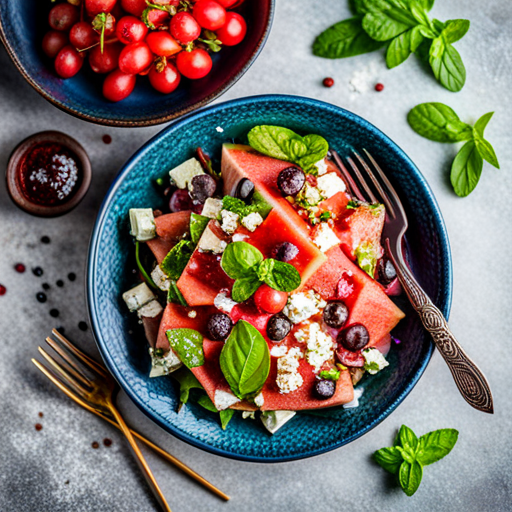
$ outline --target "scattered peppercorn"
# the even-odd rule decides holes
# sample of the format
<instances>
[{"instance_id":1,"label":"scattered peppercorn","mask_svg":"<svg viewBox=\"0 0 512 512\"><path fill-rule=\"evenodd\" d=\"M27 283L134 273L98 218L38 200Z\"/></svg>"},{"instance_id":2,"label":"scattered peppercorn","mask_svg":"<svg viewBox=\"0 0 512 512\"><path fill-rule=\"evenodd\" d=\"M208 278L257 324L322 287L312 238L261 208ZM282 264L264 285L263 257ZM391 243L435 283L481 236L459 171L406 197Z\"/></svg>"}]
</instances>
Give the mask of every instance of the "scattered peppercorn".
<instances>
[{"instance_id":1,"label":"scattered peppercorn","mask_svg":"<svg viewBox=\"0 0 512 512\"><path fill-rule=\"evenodd\" d=\"M384 85L381 83L377 83L375 86L375 90L378 92L380 92L384 90Z\"/></svg>"},{"instance_id":2,"label":"scattered peppercorn","mask_svg":"<svg viewBox=\"0 0 512 512\"><path fill-rule=\"evenodd\" d=\"M0 285L0 296L2 296L6 294L7 290L5 286L4 285Z\"/></svg>"},{"instance_id":3,"label":"scattered peppercorn","mask_svg":"<svg viewBox=\"0 0 512 512\"><path fill-rule=\"evenodd\" d=\"M36 294L36 298L38 302L43 303L44 303L47 301L47 297L45 293L44 292L40 292Z\"/></svg>"},{"instance_id":4,"label":"scattered peppercorn","mask_svg":"<svg viewBox=\"0 0 512 512\"><path fill-rule=\"evenodd\" d=\"M42 424L38 423L36 423L35 426L36 431L38 431L42 430L43 427Z\"/></svg>"},{"instance_id":5,"label":"scattered peppercorn","mask_svg":"<svg viewBox=\"0 0 512 512\"><path fill-rule=\"evenodd\" d=\"M63 335L64 335L65 331L64 327L60 326L56 328L57 331Z\"/></svg>"},{"instance_id":6,"label":"scattered peppercorn","mask_svg":"<svg viewBox=\"0 0 512 512\"><path fill-rule=\"evenodd\" d=\"M52 317L56 318L59 316L59 312L58 309L54 309L56 308L52 309L51 309L49 313ZM62 333L60 330L59 331Z\"/></svg>"},{"instance_id":7,"label":"scattered peppercorn","mask_svg":"<svg viewBox=\"0 0 512 512\"><path fill-rule=\"evenodd\" d=\"M26 269L25 265L21 264L23 263L17 263L14 268L16 272L20 273L24 273Z\"/></svg>"},{"instance_id":8,"label":"scattered peppercorn","mask_svg":"<svg viewBox=\"0 0 512 512\"><path fill-rule=\"evenodd\" d=\"M50 285L48 283L44 283L43 282L42 287L44 290L48 290L50 289Z\"/></svg>"},{"instance_id":9,"label":"scattered peppercorn","mask_svg":"<svg viewBox=\"0 0 512 512\"><path fill-rule=\"evenodd\" d=\"M58 280L57 279L56 284L59 287L63 287L64 285L64 281L62 280Z\"/></svg>"},{"instance_id":10,"label":"scattered peppercorn","mask_svg":"<svg viewBox=\"0 0 512 512\"><path fill-rule=\"evenodd\" d=\"M67 486L69 484L69 480L67 480L64 482Z\"/></svg>"},{"instance_id":11,"label":"scattered peppercorn","mask_svg":"<svg viewBox=\"0 0 512 512\"><path fill-rule=\"evenodd\" d=\"M51 241L49 237L48 236L45 236L41 237L41 243L45 244L49 244Z\"/></svg>"},{"instance_id":12,"label":"scattered peppercorn","mask_svg":"<svg viewBox=\"0 0 512 512\"><path fill-rule=\"evenodd\" d=\"M329 77L325 77L323 81L323 85L328 88L332 87L334 84L335 83L333 78Z\"/></svg>"},{"instance_id":13,"label":"scattered peppercorn","mask_svg":"<svg viewBox=\"0 0 512 512\"><path fill-rule=\"evenodd\" d=\"M68 274L68 279L71 281L75 281L76 279L76 274L72 272Z\"/></svg>"},{"instance_id":14,"label":"scattered peppercorn","mask_svg":"<svg viewBox=\"0 0 512 512\"><path fill-rule=\"evenodd\" d=\"M99 444L97 441L93 441L91 445L93 449L98 449L100 445Z\"/></svg>"},{"instance_id":15,"label":"scattered peppercorn","mask_svg":"<svg viewBox=\"0 0 512 512\"><path fill-rule=\"evenodd\" d=\"M106 437L103 441L103 443L106 447L110 447L112 444L113 443L111 439L107 438Z\"/></svg>"},{"instance_id":16,"label":"scattered peppercorn","mask_svg":"<svg viewBox=\"0 0 512 512\"><path fill-rule=\"evenodd\" d=\"M33 274L37 277L39 277L43 275L43 269L40 267L36 267L32 269Z\"/></svg>"},{"instance_id":17,"label":"scattered peppercorn","mask_svg":"<svg viewBox=\"0 0 512 512\"><path fill-rule=\"evenodd\" d=\"M79 329L83 331L86 331L88 328L87 323L84 321L80 321L78 325Z\"/></svg>"},{"instance_id":18,"label":"scattered peppercorn","mask_svg":"<svg viewBox=\"0 0 512 512\"><path fill-rule=\"evenodd\" d=\"M39 412L38 415L40 418L43 418L44 415L43 412Z\"/></svg>"},{"instance_id":19,"label":"scattered peppercorn","mask_svg":"<svg viewBox=\"0 0 512 512\"><path fill-rule=\"evenodd\" d=\"M102 136L102 141L106 144L110 144L112 141L112 137L110 135L106 134Z\"/></svg>"}]
</instances>

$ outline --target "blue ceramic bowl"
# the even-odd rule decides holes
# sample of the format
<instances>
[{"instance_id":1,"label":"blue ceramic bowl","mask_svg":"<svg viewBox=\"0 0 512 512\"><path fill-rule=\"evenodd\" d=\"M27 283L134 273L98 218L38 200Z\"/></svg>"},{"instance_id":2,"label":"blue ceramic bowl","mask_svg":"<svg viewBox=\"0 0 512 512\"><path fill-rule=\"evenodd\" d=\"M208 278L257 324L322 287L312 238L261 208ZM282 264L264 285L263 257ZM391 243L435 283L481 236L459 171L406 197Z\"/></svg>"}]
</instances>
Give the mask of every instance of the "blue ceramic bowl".
<instances>
[{"instance_id":1,"label":"blue ceramic bowl","mask_svg":"<svg viewBox=\"0 0 512 512\"><path fill-rule=\"evenodd\" d=\"M403 299L400 305L407 313L394 334L402 343L393 346L389 356L390 366L375 376L361 381L364 392L358 408L346 409L339 407L322 411L302 412L271 437L257 421L244 420L236 413L226 431L222 430L215 415L190 403L177 414L178 394L171 378L148 378L150 363L143 331L122 301L121 294L136 283L132 271L133 243L129 234L128 210L132 207L159 207L164 202L152 182L192 155L199 145L212 155L219 155L222 143L233 138L243 138L252 127L259 124L282 125L301 133L319 133L339 152L347 155L352 148L368 148L387 173L401 197L409 218L408 244L411 266L420 283L443 313L448 317L451 300L452 274L449 243L439 208L425 179L404 152L380 131L365 120L343 109L311 99L273 95L239 99L205 109L173 124L150 141L131 158L115 180L100 210L90 245L87 286L90 313L96 339L105 362L124 390L145 414L166 430L189 443L217 454L250 461L271 462L291 460L319 454L346 444L366 433L389 415L403 400L421 377L432 355L433 345L416 315ZM224 130L221 134L215 129L220 126Z\"/></svg>"},{"instance_id":2,"label":"blue ceramic bowl","mask_svg":"<svg viewBox=\"0 0 512 512\"><path fill-rule=\"evenodd\" d=\"M248 22L248 32L243 42L233 47L227 47L212 57L214 62L212 70L204 79L190 80L184 78L176 91L168 95L163 95L152 88L147 77L139 77L135 90L128 98L118 103L112 103L104 99L102 93L103 77L94 74L86 62L77 76L67 80L60 79L54 72L53 62L44 55L41 48L41 42L46 31L50 29L47 22L48 12L52 5L49 1L27 0L0 0L0 37L16 67L33 88L57 107L75 116L94 123L115 126L147 126L170 121L208 104L226 91L239 80L252 64L262 49L270 30L274 11L275 0L246 0L238 10Z\"/></svg>"}]
</instances>

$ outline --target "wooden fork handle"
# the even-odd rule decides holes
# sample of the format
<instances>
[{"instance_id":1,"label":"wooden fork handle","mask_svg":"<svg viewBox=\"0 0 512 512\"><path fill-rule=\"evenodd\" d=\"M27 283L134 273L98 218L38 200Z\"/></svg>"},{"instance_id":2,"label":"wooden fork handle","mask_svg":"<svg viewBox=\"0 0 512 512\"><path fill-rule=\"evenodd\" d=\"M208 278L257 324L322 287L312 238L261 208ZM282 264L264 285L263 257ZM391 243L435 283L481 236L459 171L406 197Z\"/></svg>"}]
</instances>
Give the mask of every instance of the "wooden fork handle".
<instances>
[{"instance_id":1,"label":"wooden fork handle","mask_svg":"<svg viewBox=\"0 0 512 512\"><path fill-rule=\"evenodd\" d=\"M397 261L392 252L387 250L395 266L400 283L406 292L412 305L417 312L426 330L430 333L437 348L448 365L457 386L464 399L473 407L483 412L493 414L493 400L490 387L484 375L475 363L470 359L452 333L443 315L412 276L406 266Z\"/></svg>"},{"instance_id":2,"label":"wooden fork handle","mask_svg":"<svg viewBox=\"0 0 512 512\"><path fill-rule=\"evenodd\" d=\"M116 407L112 404L110 404L110 409L116 421L119 425L123 433L127 439L136 457L139 466L149 486L162 509L166 512L172 512L154 476L136 442L129 428Z\"/></svg>"}]
</instances>

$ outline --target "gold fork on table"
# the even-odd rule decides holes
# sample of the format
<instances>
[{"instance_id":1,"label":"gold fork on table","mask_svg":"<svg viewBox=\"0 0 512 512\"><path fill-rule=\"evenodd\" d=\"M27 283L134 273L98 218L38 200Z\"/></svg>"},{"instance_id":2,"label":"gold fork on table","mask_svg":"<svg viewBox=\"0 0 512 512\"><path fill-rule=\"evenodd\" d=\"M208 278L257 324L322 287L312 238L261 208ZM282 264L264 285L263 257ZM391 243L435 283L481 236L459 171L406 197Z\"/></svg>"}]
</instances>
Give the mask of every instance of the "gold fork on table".
<instances>
[{"instance_id":1,"label":"gold fork on table","mask_svg":"<svg viewBox=\"0 0 512 512\"><path fill-rule=\"evenodd\" d=\"M129 429L121 416L114 403L114 398L119 388L116 382L104 367L78 349L54 328L52 334L57 340L46 338L47 344L61 357L60 361L53 357L41 347L38 347L41 354L51 366L49 367L34 359L32 361L59 389L81 406L102 418L118 428L125 434L139 462L144 475L163 510L171 511L134 438L136 437L161 456L170 462L224 500L230 500L228 496L183 463L135 431Z\"/></svg>"}]
</instances>

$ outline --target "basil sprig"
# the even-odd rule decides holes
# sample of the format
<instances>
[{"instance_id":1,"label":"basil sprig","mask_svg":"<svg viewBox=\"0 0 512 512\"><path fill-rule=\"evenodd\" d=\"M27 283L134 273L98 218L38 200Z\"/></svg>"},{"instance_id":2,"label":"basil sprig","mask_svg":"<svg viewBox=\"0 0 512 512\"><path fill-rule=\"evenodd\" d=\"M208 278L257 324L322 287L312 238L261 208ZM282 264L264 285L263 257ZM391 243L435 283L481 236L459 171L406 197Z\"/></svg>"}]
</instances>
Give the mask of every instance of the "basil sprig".
<instances>
[{"instance_id":1,"label":"basil sprig","mask_svg":"<svg viewBox=\"0 0 512 512\"><path fill-rule=\"evenodd\" d=\"M198 332L192 329L182 328L176 328L165 331L170 345L177 354L183 364L189 369L203 365L205 361L203 349L203 336Z\"/></svg>"},{"instance_id":2,"label":"basil sprig","mask_svg":"<svg viewBox=\"0 0 512 512\"><path fill-rule=\"evenodd\" d=\"M239 320L234 327L225 343L220 355L220 367L232 391L238 398L242 399L255 396L261 389L267 378L270 370L270 353L267 343L258 330L246 321Z\"/></svg>"},{"instance_id":3,"label":"basil sprig","mask_svg":"<svg viewBox=\"0 0 512 512\"><path fill-rule=\"evenodd\" d=\"M423 103L413 108L408 115L408 121L411 127L420 135L431 140L439 142L452 142L467 141L457 154L452 164L450 179L455 192L459 197L465 197L473 191L478 183L483 169L483 159L499 169L499 163L492 145L484 137L484 131L494 112L485 114L472 126L461 121L455 112L449 107L440 103Z\"/></svg>"},{"instance_id":4,"label":"basil sprig","mask_svg":"<svg viewBox=\"0 0 512 512\"><path fill-rule=\"evenodd\" d=\"M221 266L226 274L235 280L232 291L232 298L237 302L243 302L253 295L263 281L272 288L280 291L291 292L300 286L301 282L300 274L293 265L272 259L264 259L262 253L256 248L248 243L240 241L229 244L222 255Z\"/></svg>"},{"instance_id":5,"label":"basil sprig","mask_svg":"<svg viewBox=\"0 0 512 512\"><path fill-rule=\"evenodd\" d=\"M460 55L452 44L462 38L469 29L470 21L461 19L451 20L444 23L429 17L428 13L434 4L434 0L351 0L350 4L355 17L337 23L320 34L313 43L313 53L318 56L332 59L349 57L374 51L387 43L386 62L389 69L393 68L401 64L413 53L428 61L437 80L447 89L454 92L461 90L466 80L466 71Z\"/></svg>"},{"instance_id":6,"label":"basil sprig","mask_svg":"<svg viewBox=\"0 0 512 512\"><path fill-rule=\"evenodd\" d=\"M407 496L412 496L418 488L422 479L424 466L434 463L448 455L458 440L458 431L454 429L442 429L430 432L418 438L412 430L403 424L396 438L394 447L382 448L374 453L374 458L379 465L389 472L397 476L400 486Z\"/></svg>"},{"instance_id":7,"label":"basil sprig","mask_svg":"<svg viewBox=\"0 0 512 512\"><path fill-rule=\"evenodd\" d=\"M270 157L291 162L297 164L306 172L315 174L314 164L326 157L329 148L328 143L322 136L312 134L302 137L290 129L278 126L261 125L253 128L248 134L248 140L251 147L263 154Z\"/></svg>"}]
</instances>

